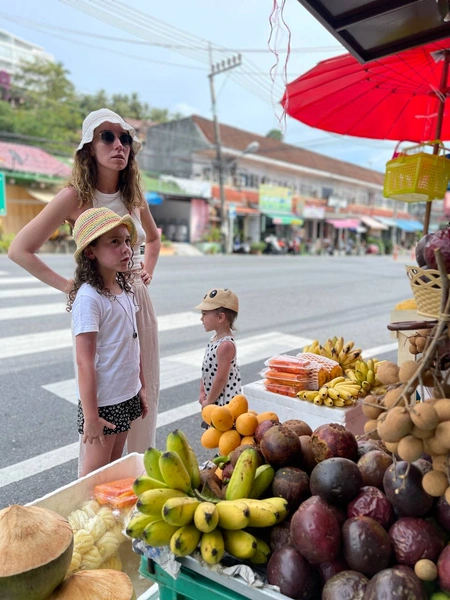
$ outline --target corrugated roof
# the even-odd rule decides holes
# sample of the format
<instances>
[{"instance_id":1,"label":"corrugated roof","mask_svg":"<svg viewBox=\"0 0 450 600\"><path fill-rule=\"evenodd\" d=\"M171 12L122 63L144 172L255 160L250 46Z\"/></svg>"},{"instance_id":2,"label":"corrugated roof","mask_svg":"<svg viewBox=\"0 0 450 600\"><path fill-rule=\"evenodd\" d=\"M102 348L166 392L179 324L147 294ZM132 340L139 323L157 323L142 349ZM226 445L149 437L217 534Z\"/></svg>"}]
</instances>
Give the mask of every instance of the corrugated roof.
<instances>
[{"instance_id":1,"label":"corrugated roof","mask_svg":"<svg viewBox=\"0 0 450 600\"><path fill-rule=\"evenodd\" d=\"M71 168L42 149L37 147L0 141L0 170L10 170L16 172L31 173L63 178L71 175Z\"/></svg>"},{"instance_id":2,"label":"corrugated roof","mask_svg":"<svg viewBox=\"0 0 450 600\"><path fill-rule=\"evenodd\" d=\"M264 156L275 160L282 161L320 171L329 172L344 177L356 179L360 181L383 186L385 174L306 150L295 146L227 125L220 124L220 133L222 146L242 151L253 141L257 141L260 145L257 155ZM214 125L213 121L194 115L191 118L211 144L215 143Z\"/></svg>"}]
</instances>

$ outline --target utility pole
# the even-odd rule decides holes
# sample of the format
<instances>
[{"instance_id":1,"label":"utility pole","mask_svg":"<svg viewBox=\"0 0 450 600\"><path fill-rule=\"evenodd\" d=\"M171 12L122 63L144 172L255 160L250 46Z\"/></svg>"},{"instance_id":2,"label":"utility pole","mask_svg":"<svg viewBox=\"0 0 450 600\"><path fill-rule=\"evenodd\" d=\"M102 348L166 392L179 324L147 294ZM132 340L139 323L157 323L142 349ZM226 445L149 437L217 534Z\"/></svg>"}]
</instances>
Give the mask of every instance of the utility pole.
<instances>
[{"instance_id":1,"label":"utility pole","mask_svg":"<svg viewBox=\"0 0 450 600\"><path fill-rule=\"evenodd\" d=\"M214 81L214 77L225 72L241 65L242 63L241 54L238 54L214 64L211 44L209 44L210 72L208 75L210 83L211 102L214 127L216 154L216 161L218 173L220 198L220 215L221 231L224 238L223 249L223 253L227 252L228 245L229 231L225 200L224 173L224 166L222 154L222 150L219 124L217 114L216 99Z\"/></svg>"}]
</instances>

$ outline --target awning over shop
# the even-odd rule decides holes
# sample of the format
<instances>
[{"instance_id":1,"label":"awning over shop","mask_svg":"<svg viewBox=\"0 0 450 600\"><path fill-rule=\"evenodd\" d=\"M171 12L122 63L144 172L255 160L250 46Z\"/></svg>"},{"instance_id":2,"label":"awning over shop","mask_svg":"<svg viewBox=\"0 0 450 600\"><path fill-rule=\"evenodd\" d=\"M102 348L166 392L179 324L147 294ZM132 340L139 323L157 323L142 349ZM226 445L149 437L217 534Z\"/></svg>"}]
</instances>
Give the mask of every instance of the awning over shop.
<instances>
[{"instance_id":1,"label":"awning over shop","mask_svg":"<svg viewBox=\"0 0 450 600\"><path fill-rule=\"evenodd\" d=\"M261 214L260 211L254 208L243 206L236 205L236 211L237 215L244 216L249 215L254 216L252 215L256 216Z\"/></svg>"},{"instance_id":2,"label":"awning over shop","mask_svg":"<svg viewBox=\"0 0 450 600\"><path fill-rule=\"evenodd\" d=\"M397 224L395 219L388 217L383 217L379 216L381 217L377 217L377 219L388 227L397 227Z\"/></svg>"},{"instance_id":3,"label":"awning over shop","mask_svg":"<svg viewBox=\"0 0 450 600\"><path fill-rule=\"evenodd\" d=\"M283 212L270 212L262 211L262 215L263 214L272 219L273 223L277 225L303 225L303 219L297 215L293 213Z\"/></svg>"},{"instance_id":4,"label":"awning over shop","mask_svg":"<svg viewBox=\"0 0 450 600\"><path fill-rule=\"evenodd\" d=\"M361 216L360 221L370 229L379 231L388 230L388 226L385 224L369 216Z\"/></svg>"},{"instance_id":5,"label":"awning over shop","mask_svg":"<svg viewBox=\"0 0 450 600\"><path fill-rule=\"evenodd\" d=\"M423 231L423 226L420 222L413 220L396 220L396 224L398 228L406 232L410 232Z\"/></svg>"},{"instance_id":6,"label":"awning over shop","mask_svg":"<svg viewBox=\"0 0 450 600\"><path fill-rule=\"evenodd\" d=\"M155 192L149 191L151 192L146 192L145 191L144 196L146 200L149 205L160 205L164 200L164 198L159 194Z\"/></svg>"},{"instance_id":7,"label":"awning over shop","mask_svg":"<svg viewBox=\"0 0 450 600\"><path fill-rule=\"evenodd\" d=\"M39 201L47 204L48 203L55 197L56 193L57 192L48 192L38 191L33 188L27 188L27 190L28 194Z\"/></svg>"},{"instance_id":8,"label":"awning over shop","mask_svg":"<svg viewBox=\"0 0 450 600\"><path fill-rule=\"evenodd\" d=\"M377 219L389 227L395 227L402 230L406 232L410 232L421 231L423 230L423 225L419 222L414 220L400 219L395 219L387 217L377 217Z\"/></svg>"},{"instance_id":9,"label":"awning over shop","mask_svg":"<svg viewBox=\"0 0 450 600\"><path fill-rule=\"evenodd\" d=\"M339 229L352 229L357 230L360 225L360 219L326 219L326 223L331 224L334 228Z\"/></svg>"}]
</instances>

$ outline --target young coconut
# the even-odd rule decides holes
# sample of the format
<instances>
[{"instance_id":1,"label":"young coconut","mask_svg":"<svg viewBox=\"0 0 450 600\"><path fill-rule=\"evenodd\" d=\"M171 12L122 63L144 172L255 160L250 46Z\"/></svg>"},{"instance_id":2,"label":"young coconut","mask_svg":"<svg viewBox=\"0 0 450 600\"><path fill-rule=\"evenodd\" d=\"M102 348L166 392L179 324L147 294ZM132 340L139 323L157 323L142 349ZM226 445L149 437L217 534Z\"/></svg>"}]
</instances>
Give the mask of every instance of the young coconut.
<instances>
[{"instance_id":1,"label":"young coconut","mask_svg":"<svg viewBox=\"0 0 450 600\"><path fill-rule=\"evenodd\" d=\"M67 520L55 512L41 507L13 505L0 511L0 598L11 600L46 600L51 592L63 581L71 562L73 547L73 531Z\"/></svg>"},{"instance_id":2,"label":"young coconut","mask_svg":"<svg viewBox=\"0 0 450 600\"><path fill-rule=\"evenodd\" d=\"M70 576L61 585L60 584L46 600L135 600L136 597L131 580L125 573L119 571L108 569L98 569L100 570L80 571Z\"/></svg>"}]
</instances>

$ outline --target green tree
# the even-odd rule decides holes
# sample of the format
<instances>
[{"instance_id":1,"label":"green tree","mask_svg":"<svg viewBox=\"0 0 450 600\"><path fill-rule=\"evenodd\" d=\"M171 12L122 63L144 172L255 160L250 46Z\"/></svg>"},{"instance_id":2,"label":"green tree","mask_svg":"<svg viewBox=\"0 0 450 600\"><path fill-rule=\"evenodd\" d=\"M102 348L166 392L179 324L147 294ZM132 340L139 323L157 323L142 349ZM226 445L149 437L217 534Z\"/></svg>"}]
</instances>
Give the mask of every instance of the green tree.
<instances>
[{"instance_id":1,"label":"green tree","mask_svg":"<svg viewBox=\"0 0 450 600\"><path fill-rule=\"evenodd\" d=\"M265 137L274 139L281 142L283 141L283 134L281 131L281 130L275 128L273 129L272 129L267 133Z\"/></svg>"}]
</instances>

